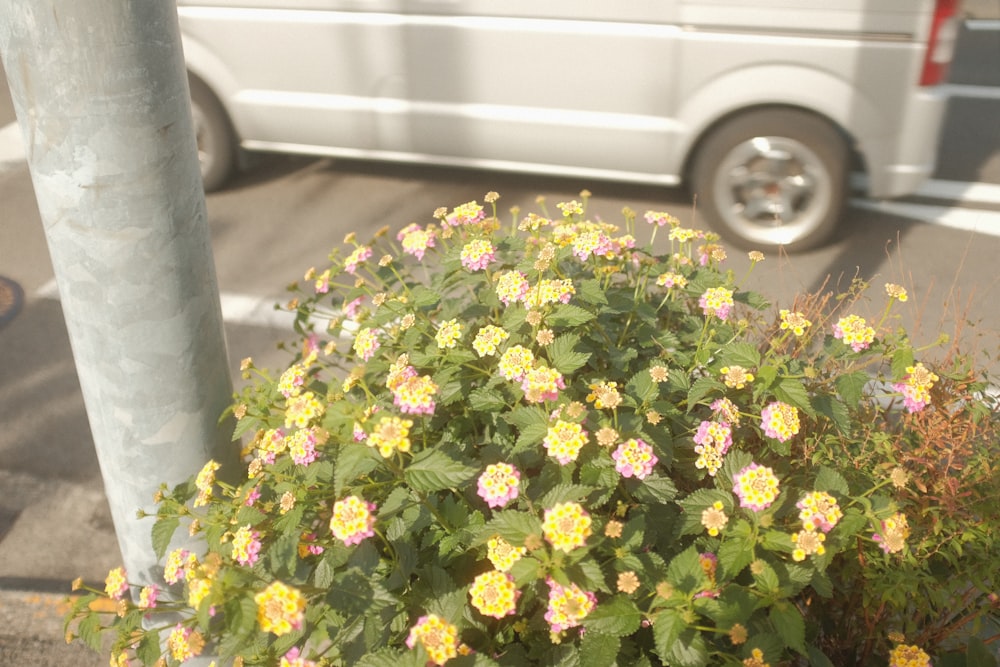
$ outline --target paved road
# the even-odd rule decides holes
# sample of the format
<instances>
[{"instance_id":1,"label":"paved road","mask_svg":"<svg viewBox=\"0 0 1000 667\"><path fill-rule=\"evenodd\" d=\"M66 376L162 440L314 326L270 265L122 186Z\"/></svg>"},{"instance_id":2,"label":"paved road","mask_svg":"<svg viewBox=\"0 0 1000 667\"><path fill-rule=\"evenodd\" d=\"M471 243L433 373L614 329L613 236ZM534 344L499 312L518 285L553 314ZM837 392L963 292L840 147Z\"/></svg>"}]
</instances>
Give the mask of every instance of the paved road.
<instances>
[{"instance_id":1,"label":"paved road","mask_svg":"<svg viewBox=\"0 0 1000 667\"><path fill-rule=\"evenodd\" d=\"M97 582L119 559L59 304L52 296L50 265L27 171L16 161L0 167L0 274L16 278L29 297L21 314L0 332L0 555L0 665L105 665L106 661L59 646L58 598L45 594L60 591L78 574ZM282 299L282 286L298 278L306 267L322 262L329 248L339 243L347 231L371 232L384 225L397 229L412 221L427 222L433 209L482 198L489 189L501 192L501 204L530 207L538 193L551 203L574 198L583 186L595 192L592 211L615 221L621 208L669 210L692 226L699 220L683 192L646 187L455 170L277 156L261 158L226 191L208 197L208 208L220 283L224 295L232 369L244 355L273 366L285 359L274 345L286 335L269 320L266 305ZM952 332L969 320L981 322L973 340L997 359L1000 312L992 303L999 281L995 267L1000 250L1000 196L988 187L969 191L961 203L955 193L928 193L938 199L877 204L859 199L850 210L838 240L829 247L792 258L771 257L755 270L752 281L787 306L798 292L816 290L828 279L843 286L857 273L878 287L885 281L902 282L912 293L911 310L918 345L934 340L941 331ZM956 87L944 135L937 181L1000 184L1000 32L966 30L951 80ZM0 129L14 119L5 87L0 86ZM993 18L988 0L975 0L979 18ZM733 266L739 274L745 261L734 251ZM0 163L5 160L0 138Z\"/></svg>"}]
</instances>

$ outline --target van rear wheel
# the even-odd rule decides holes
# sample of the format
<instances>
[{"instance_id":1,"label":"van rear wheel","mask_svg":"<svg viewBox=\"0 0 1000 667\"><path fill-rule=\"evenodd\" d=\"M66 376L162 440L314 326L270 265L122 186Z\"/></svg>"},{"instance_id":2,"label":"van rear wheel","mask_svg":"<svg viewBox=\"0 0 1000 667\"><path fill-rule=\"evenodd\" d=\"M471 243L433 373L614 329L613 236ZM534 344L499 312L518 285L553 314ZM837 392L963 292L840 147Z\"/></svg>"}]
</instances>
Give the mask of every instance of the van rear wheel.
<instances>
[{"instance_id":1,"label":"van rear wheel","mask_svg":"<svg viewBox=\"0 0 1000 667\"><path fill-rule=\"evenodd\" d=\"M204 190L210 192L220 189L231 176L236 166L236 143L235 134L223 107L208 87L194 76L189 76L192 117Z\"/></svg>"},{"instance_id":2,"label":"van rear wheel","mask_svg":"<svg viewBox=\"0 0 1000 667\"><path fill-rule=\"evenodd\" d=\"M789 109L762 109L743 114L725 122L708 136L699 150L691 174L692 188L704 218L724 238L746 248L773 249L783 245L787 251L798 251L816 247L829 239L836 227L844 205L848 155L844 139L836 129L824 120L808 113Z\"/></svg>"}]
</instances>

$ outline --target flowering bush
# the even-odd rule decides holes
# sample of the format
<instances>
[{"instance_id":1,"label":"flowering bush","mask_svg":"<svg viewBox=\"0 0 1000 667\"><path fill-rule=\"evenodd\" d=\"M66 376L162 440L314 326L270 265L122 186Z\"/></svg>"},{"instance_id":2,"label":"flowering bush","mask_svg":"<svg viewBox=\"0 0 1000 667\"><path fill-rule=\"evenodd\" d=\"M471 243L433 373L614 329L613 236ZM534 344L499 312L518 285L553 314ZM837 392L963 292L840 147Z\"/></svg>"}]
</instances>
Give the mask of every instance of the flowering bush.
<instances>
[{"instance_id":1,"label":"flowering bush","mask_svg":"<svg viewBox=\"0 0 1000 667\"><path fill-rule=\"evenodd\" d=\"M855 311L863 291L835 300L809 296L778 312L721 267L726 255L714 236L684 228L668 213L624 214L625 230L586 217L587 198L559 205L560 215L513 213L509 228L501 224L490 192L489 211L474 202L435 213L436 222L359 243L352 234L324 270L310 269L293 302L302 351L277 376L244 362L249 384L233 405L245 466L238 484L222 484L211 461L193 481L160 493L152 543L164 561L162 585L131 588L121 568L77 601L67 626L97 647L102 629L113 633L112 664L176 664L210 650L228 665L444 665L929 665L931 657L987 656L998 631L997 574L997 419L982 382L955 354L933 363L893 324L906 290L889 284L882 318L871 324ZM177 527L204 538L201 554L169 546ZM118 601L116 614L92 604L103 595ZM671 248L660 256L651 251L658 232ZM651 240L640 248L635 227L646 224Z\"/></svg>"}]
</instances>

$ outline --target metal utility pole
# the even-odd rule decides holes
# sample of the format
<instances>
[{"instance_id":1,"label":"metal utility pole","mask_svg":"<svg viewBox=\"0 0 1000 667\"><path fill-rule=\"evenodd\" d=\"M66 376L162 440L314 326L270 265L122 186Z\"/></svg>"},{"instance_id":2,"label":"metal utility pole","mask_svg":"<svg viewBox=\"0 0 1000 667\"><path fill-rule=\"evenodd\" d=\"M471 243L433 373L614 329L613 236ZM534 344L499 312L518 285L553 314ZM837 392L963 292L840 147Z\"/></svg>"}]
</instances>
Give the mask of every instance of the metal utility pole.
<instances>
[{"instance_id":1,"label":"metal utility pole","mask_svg":"<svg viewBox=\"0 0 1000 667\"><path fill-rule=\"evenodd\" d=\"M217 285L197 156L175 2L163 0L0 0L0 50L22 134L93 436L123 559L131 582L148 583L159 580L150 538L151 520L137 520L137 509L152 509L153 495L161 481L172 485L197 472L210 457L225 464L237 455L229 439L231 426L218 421L232 394Z\"/></svg>"}]
</instances>

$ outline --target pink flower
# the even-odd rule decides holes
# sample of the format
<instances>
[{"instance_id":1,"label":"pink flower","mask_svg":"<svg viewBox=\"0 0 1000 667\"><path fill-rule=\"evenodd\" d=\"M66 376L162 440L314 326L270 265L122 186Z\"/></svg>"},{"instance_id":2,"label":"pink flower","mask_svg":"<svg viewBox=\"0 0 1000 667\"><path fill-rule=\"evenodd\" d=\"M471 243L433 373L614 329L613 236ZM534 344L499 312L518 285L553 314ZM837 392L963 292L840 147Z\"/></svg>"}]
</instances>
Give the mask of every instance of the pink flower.
<instances>
[{"instance_id":1,"label":"pink flower","mask_svg":"<svg viewBox=\"0 0 1000 667\"><path fill-rule=\"evenodd\" d=\"M460 255L462 266L471 271L476 271L485 269L490 264L495 261L495 250L493 246L489 241L481 239L476 239L466 244L463 248Z\"/></svg>"},{"instance_id":2,"label":"pink flower","mask_svg":"<svg viewBox=\"0 0 1000 667\"><path fill-rule=\"evenodd\" d=\"M703 310L706 317L714 316L724 321L728 318L728 315L734 303L732 296L732 291L727 288L720 287L716 288L708 288L699 299L699 305Z\"/></svg>"},{"instance_id":3,"label":"pink flower","mask_svg":"<svg viewBox=\"0 0 1000 667\"><path fill-rule=\"evenodd\" d=\"M397 234L397 240L402 242L403 251L408 254L415 256L418 260L422 260L427 249L435 247L435 233L433 229L429 228L425 230L415 223L411 223Z\"/></svg>"},{"instance_id":4,"label":"pink flower","mask_svg":"<svg viewBox=\"0 0 1000 667\"><path fill-rule=\"evenodd\" d=\"M622 476L627 478L634 477L641 480L648 476L652 471L653 467L658 463L658 458L653 452L652 447L641 439L630 439L623 443L612 453L612 457L616 464L615 468Z\"/></svg>"},{"instance_id":5,"label":"pink flower","mask_svg":"<svg viewBox=\"0 0 1000 667\"><path fill-rule=\"evenodd\" d=\"M368 259L372 256L372 248L365 246L358 246L345 260L344 270L351 274L355 273L359 265Z\"/></svg>"},{"instance_id":6,"label":"pink flower","mask_svg":"<svg viewBox=\"0 0 1000 667\"><path fill-rule=\"evenodd\" d=\"M255 486L248 493L244 503L246 507L247 506L253 506L257 500L261 497L259 487Z\"/></svg>"},{"instance_id":7,"label":"pink flower","mask_svg":"<svg viewBox=\"0 0 1000 667\"><path fill-rule=\"evenodd\" d=\"M488 466L478 479L477 493L491 508L502 507L518 497L520 482L520 472L512 465L505 463L496 463Z\"/></svg>"},{"instance_id":8,"label":"pink flower","mask_svg":"<svg viewBox=\"0 0 1000 667\"><path fill-rule=\"evenodd\" d=\"M755 511L761 511L769 507L777 497L779 493L779 482L772 469L768 467L761 466L755 463L751 463L734 476L734 483L733 492L740 498L740 506Z\"/></svg>"}]
</instances>

